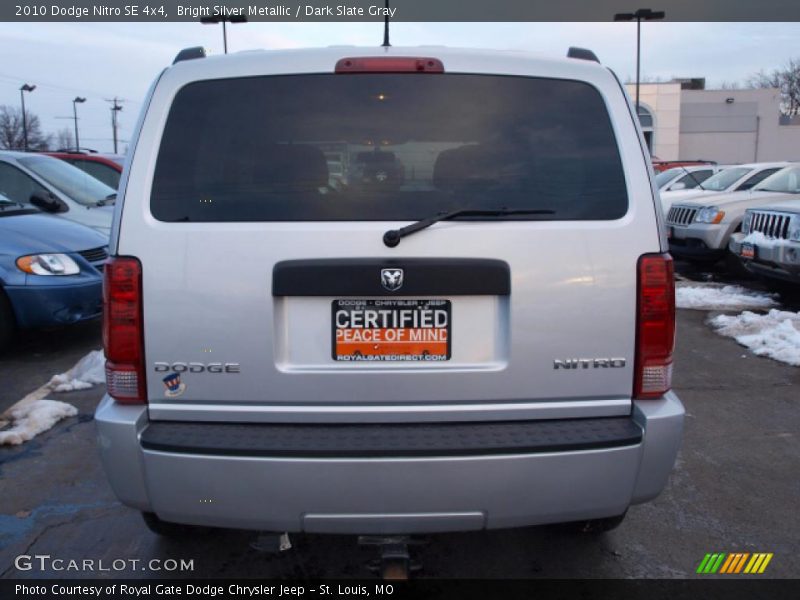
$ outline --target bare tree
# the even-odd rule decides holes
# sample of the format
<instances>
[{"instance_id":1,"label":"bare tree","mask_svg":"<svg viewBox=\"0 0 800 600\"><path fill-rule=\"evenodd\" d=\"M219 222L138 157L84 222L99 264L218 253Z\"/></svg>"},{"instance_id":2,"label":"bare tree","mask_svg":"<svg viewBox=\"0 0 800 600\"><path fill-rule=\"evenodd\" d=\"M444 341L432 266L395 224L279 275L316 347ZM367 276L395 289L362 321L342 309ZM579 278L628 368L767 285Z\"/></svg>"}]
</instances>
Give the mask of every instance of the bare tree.
<instances>
[{"instance_id":1,"label":"bare tree","mask_svg":"<svg viewBox=\"0 0 800 600\"><path fill-rule=\"evenodd\" d=\"M64 149L66 150L73 149L75 145L72 131L68 128L63 128L56 133L56 140L55 144L57 149Z\"/></svg>"},{"instance_id":2,"label":"bare tree","mask_svg":"<svg viewBox=\"0 0 800 600\"><path fill-rule=\"evenodd\" d=\"M746 81L746 85L750 88L781 88L781 74L779 70L775 70L771 72L767 72L762 69L749 77Z\"/></svg>"},{"instance_id":3,"label":"bare tree","mask_svg":"<svg viewBox=\"0 0 800 600\"><path fill-rule=\"evenodd\" d=\"M719 89L724 90L737 90L741 89L740 83L736 81L723 81L720 85Z\"/></svg>"},{"instance_id":4,"label":"bare tree","mask_svg":"<svg viewBox=\"0 0 800 600\"><path fill-rule=\"evenodd\" d=\"M781 111L785 114L792 116L800 114L800 59L790 59L784 67L768 72L762 70L748 78L747 85L751 88L776 88L780 90L781 96Z\"/></svg>"},{"instance_id":5,"label":"bare tree","mask_svg":"<svg viewBox=\"0 0 800 600\"><path fill-rule=\"evenodd\" d=\"M22 114L21 110L7 105L0 105L0 149L13 150L24 150L24 135ZM26 124L28 144L28 149L36 151L48 150L52 139L50 135L45 136L42 132L38 116L26 110Z\"/></svg>"}]
</instances>

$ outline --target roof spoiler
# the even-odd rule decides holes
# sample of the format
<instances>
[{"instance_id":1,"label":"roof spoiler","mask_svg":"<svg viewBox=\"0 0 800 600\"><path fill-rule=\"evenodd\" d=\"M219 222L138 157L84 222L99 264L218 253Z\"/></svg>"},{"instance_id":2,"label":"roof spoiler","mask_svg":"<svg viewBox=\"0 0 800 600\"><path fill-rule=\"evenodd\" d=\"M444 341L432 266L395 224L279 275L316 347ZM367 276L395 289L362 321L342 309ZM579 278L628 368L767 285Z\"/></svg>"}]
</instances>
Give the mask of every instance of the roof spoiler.
<instances>
[{"instance_id":1,"label":"roof spoiler","mask_svg":"<svg viewBox=\"0 0 800 600\"><path fill-rule=\"evenodd\" d=\"M576 47L570 47L567 53L567 57L569 58L592 61L598 63L600 63L599 59L593 51L588 49Z\"/></svg>"},{"instance_id":2,"label":"roof spoiler","mask_svg":"<svg viewBox=\"0 0 800 600\"><path fill-rule=\"evenodd\" d=\"M180 51L176 56L172 64L175 64L179 62L189 60L201 58L205 58L207 54L205 48L201 46L193 47L186 48Z\"/></svg>"}]
</instances>

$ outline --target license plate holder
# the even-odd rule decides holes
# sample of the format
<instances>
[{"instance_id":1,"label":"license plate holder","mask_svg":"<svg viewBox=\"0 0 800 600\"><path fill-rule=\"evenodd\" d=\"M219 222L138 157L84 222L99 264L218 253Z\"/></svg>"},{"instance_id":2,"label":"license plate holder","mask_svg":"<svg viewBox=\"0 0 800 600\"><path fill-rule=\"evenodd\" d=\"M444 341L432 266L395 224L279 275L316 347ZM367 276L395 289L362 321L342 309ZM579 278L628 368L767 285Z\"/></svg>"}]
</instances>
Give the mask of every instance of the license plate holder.
<instances>
[{"instance_id":1,"label":"license plate holder","mask_svg":"<svg viewBox=\"0 0 800 600\"><path fill-rule=\"evenodd\" d=\"M438 299L337 299L332 301L332 359L338 362L443 362L451 359L452 307L451 301Z\"/></svg>"},{"instance_id":2,"label":"license plate holder","mask_svg":"<svg viewBox=\"0 0 800 600\"><path fill-rule=\"evenodd\" d=\"M743 243L740 250L740 254L742 258L751 259L755 259L755 249L754 245L747 243Z\"/></svg>"}]
</instances>

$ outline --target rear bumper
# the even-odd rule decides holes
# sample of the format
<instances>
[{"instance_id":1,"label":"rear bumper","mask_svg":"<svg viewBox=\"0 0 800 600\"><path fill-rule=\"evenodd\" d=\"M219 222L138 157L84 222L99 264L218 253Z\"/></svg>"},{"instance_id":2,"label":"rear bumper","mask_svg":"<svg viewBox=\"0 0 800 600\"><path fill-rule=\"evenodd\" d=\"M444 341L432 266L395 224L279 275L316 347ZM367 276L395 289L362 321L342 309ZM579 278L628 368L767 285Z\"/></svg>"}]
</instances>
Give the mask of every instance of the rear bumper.
<instances>
[{"instance_id":1,"label":"rear bumper","mask_svg":"<svg viewBox=\"0 0 800 600\"><path fill-rule=\"evenodd\" d=\"M233 528L330 533L415 533L509 527L617 516L633 504L657 497L665 485L680 444L684 410L678 398L672 392L659 400L635 403L631 420L608 429L601 444L585 431L572 437L572 446L555 446L552 441L565 438L535 425L527 432L518 428L506 439L507 447L487 446L486 452L445 450L440 434L418 436L422 450L411 456L406 452L365 455L358 450L323 451L301 452L278 441L270 448L253 448L247 435L239 451L223 453L197 443L204 433L186 431L182 441L160 423L148 430L147 407L121 406L106 396L96 411L96 420L102 460L111 485L121 501L140 510L154 512L165 521Z\"/></svg>"}]
</instances>

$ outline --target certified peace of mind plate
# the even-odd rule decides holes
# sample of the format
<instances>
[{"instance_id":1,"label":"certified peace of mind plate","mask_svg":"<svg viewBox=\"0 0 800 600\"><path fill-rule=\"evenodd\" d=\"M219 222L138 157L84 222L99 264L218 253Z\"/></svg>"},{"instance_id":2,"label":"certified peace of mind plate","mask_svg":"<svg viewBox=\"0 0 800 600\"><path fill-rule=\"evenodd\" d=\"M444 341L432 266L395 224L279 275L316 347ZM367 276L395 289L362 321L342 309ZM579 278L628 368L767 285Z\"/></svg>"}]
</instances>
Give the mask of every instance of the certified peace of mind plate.
<instances>
[{"instance_id":1,"label":"certified peace of mind plate","mask_svg":"<svg viewBox=\"0 0 800 600\"><path fill-rule=\"evenodd\" d=\"M337 361L346 362L408 361L415 362L445 361L451 358L451 304L450 300L376 299L371 300L355 299L337 299L332 302L332 358Z\"/></svg>"}]
</instances>

